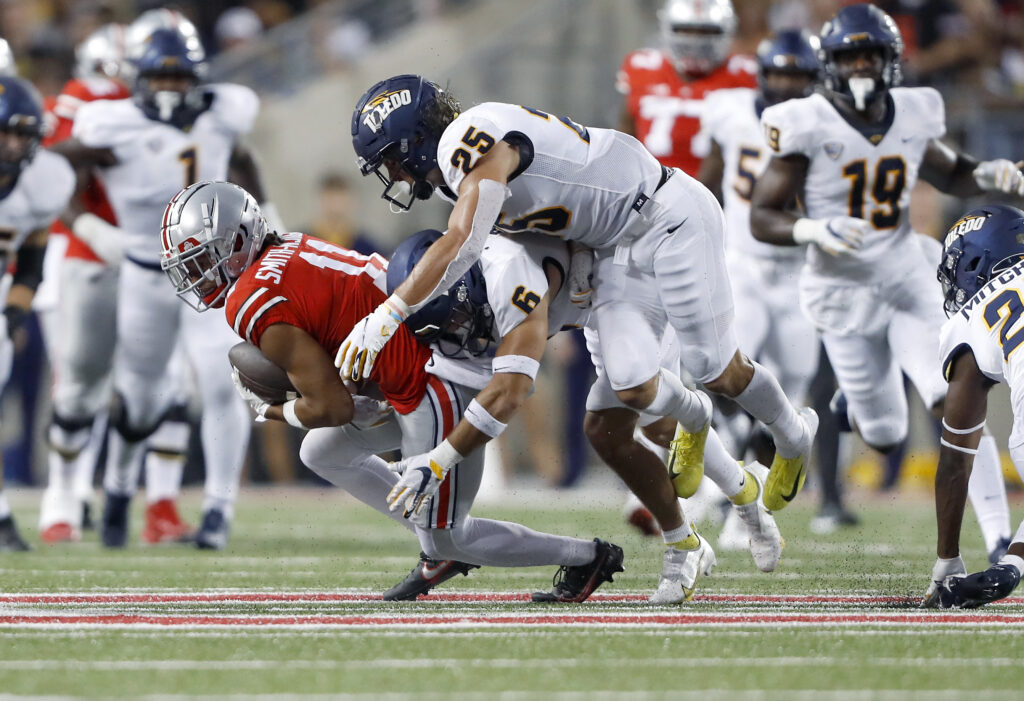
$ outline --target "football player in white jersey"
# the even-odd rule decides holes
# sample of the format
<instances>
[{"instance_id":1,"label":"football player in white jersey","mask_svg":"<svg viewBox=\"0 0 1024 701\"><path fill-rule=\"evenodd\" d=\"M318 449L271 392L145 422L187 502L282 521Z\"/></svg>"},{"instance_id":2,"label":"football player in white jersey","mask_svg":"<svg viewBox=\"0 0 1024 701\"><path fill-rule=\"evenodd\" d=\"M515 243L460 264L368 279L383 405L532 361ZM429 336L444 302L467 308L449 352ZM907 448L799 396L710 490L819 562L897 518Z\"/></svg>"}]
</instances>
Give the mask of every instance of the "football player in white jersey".
<instances>
[{"instance_id":1,"label":"football player in white jersey","mask_svg":"<svg viewBox=\"0 0 1024 701\"><path fill-rule=\"evenodd\" d=\"M12 262L16 265L14 275L4 274L0 286L0 297L6 301L0 323L0 390L5 385L10 375L14 349L11 337L30 312L32 299L41 281L44 254L49 227L53 221L65 208L75 189L75 174L64 158L39 148L43 125L42 102L37 92L27 81L11 76L0 76L0 269L5 271ZM15 551L29 549L18 533L2 488L2 475L0 475L0 551Z\"/></svg>"},{"instance_id":2,"label":"football player in white jersey","mask_svg":"<svg viewBox=\"0 0 1024 701\"><path fill-rule=\"evenodd\" d=\"M223 179L229 175L262 199L262 191L253 158L237 141L251 129L259 104L254 92L240 85L201 83L206 59L198 42L174 29L154 30L133 60L136 79L132 99L93 102L79 108L71 138L59 146L77 166L99 168L119 223L116 227L94 217L90 240L119 239L125 255L119 278L118 344L114 382L116 397L112 413L102 537L108 548L126 545L128 505L136 486L145 440L154 432L179 395L168 366L178 338L182 339L203 403L201 434L206 466L206 496L196 544L202 548L225 548L250 427L247 409L233 389L226 353L236 339L212 315L198 316L169 291L160 269L158 236L161 216L168 200L184 186L202 179ZM80 212L68 211L68 221L74 221Z\"/></svg>"},{"instance_id":3,"label":"football player in white jersey","mask_svg":"<svg viewBox=\"0 0 1024 701\"><path fill-rule=\"evenodd\" d=\"M677 374L659 367L660 337L668 323L677 331L685 368L708 388L732 397L772 430L778 450L764 495L786 505L782 495L793 497L804 479L803 462L813 440L817 417L806 409L801 416L786 399L772 374L738 352L732 325L733 308L724 262L722 210L709 191L684 173L661 166L633 137L608 129L586 129L567 118L516 105L486 102L463 112L451 96L419 76L399 76L374 85L357 104L352 121L353 142L363 174L376 173L387 186L384 195L394 206L407 209L415 198L428 198L435 190L455 204L446 235L431 248L390 300L355 326L335 359L344 376L356 378L366 373L398 324L442 291L476 259L493 227L507 233L530 231L554 235L597 250L594 272L594 311L607 375L619 398L628 408L678 420L681 433L674 452L676 490L684 493L701 480L712 405L707 395L687 389ZM661 523L664 537L680 559L711 560L710 550L685 521L676 528ZM655 458L627 468L650 485L666 482L662 463ZM574 265L568 276L574 292L590 284Z\"/></svg>"},{"instance_id":4,"label":"football player in white jersey","mask_svg":"<svg viewBox=\"0 0 1024 701\"><path fill-rule=\"evenodd\" d=\"M923 606L974 608L1007 597L1019 583L1024 567L1024 522L1019 526L1006 553L988 569L968 576L958 543L972 465L979 450L987 415L989 390L999 382L1009 385L1013 423L1008 446L1017 471L1024 476L1024 354L1018 353L1024 334L1024 211L1004 205L988 205L970 211L952 225L946 236L938 275L945 294L944 306L949 318L942 328L939 357L949 386L943 413L943 428L935 486L938 529L937 558Z\"/></svg>"},{"instance_id":5,"label":"football player in white jersey","mask_svg":"<svg viewBox=\"0 0 1024 701\"><path fill-rule=\"evenodd\" d=\"M769 107L761 114L765 137L774 155L754 188L750 226L757 240L784 246L810 244L800 283L801 306L819 330L840 388L848 400L848 417L867 443L881 452L891 451L905 439L908 429L908 409L900 372L908 374L926 405L937 411L947 390L934 352L943 320L937 301L940 295L929 260L909 227L909 196L918 176L945 192L966 198L989 191L1024 195L1024 177L1009 160L978 162L939 141L945 132L943 101L933 88L899 88L902 41L893 19L873 5L857 4L845 7L824 25L820 38L827 92ZM994 438L986 436L972 479L971 497L990 553L1009 535L1009 516ZM790 209L799 194L806 214L800 217Z\"/></svg>"}]
</instances>

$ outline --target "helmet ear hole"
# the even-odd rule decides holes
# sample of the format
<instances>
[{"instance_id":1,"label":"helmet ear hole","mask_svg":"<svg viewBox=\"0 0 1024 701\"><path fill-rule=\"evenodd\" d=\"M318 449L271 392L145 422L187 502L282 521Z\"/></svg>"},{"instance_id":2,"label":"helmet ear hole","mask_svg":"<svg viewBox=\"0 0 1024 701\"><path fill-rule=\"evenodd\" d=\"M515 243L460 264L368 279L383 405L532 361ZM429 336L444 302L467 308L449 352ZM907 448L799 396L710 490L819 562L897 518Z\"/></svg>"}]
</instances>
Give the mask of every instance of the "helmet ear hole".
<instances>
[{"instance_id":1,"label":"helmet ear hole","mask_svg":"<svg viewBox=\"0 0 1024 701\"><path fill-rule=\"evenodd\" d=\"M244 244L244 238L241 232L236 232L234 241L232 247L232 252L236 253L240 251Z\"/></svg>"}]
</instances>

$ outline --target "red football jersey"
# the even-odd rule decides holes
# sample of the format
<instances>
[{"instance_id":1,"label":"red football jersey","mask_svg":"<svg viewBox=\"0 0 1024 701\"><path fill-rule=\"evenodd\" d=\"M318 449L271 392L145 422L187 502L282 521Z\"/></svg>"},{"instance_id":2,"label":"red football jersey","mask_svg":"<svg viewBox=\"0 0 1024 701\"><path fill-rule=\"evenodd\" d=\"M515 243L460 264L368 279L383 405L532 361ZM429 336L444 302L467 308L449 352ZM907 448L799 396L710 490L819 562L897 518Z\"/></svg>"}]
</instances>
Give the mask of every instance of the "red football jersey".
<instances>
[{"instance_id":1,"label":"red football jersey","mask_svg":"<svg viewBox=\"0 0 1024 701\"><path fill-rule=\"evenodd\" d=\"M704 96L714 90L743 87L756 87L756 63L750 56L734 55L711 73L696 80L688 81L678 73L669 56L657 49L643 49L627 54L617 75L617 89L626 96L626 105L635 122L636 136L659 161L668 167L677 167L692 176L696 176L701 161L707 154L710 143L701 143L698 139Z\"/></svg>"},{"instance_id":2,"label":"red football jersey","mask_svg":"<svg viewBox=\"0 0 1024 701\"><path fill-rule=\"evenodd\" d=\"M258 347L263 333L271 324L282 323L298 327L313 336L332 358L355 324L385 301L387 260L377 254L366 256L300 233L285 235L285 243L269 247L234 284L225 304L226 318L237 335ZM403 324L380 352L369 380L378 384L385 397L398 413L407 414L418 406L426 390L427 375L424 368L432 352L418 342Z\"/></svg>"},{"instance_id":3,"label":"red football jersey","mask_svg":"<svg viewBox=\"0 0 1024 701\"><path fill-rule=\"evenodd\" d=\"M50 146L70 138L75 114L82 104L99 99L124 99L131 95L130 91L119 82L103 78L71 79L64 86L60 95L55 98L48 97L44 102L46 133L42 142L43 146ZM85 210L92 213L115 225L117 220L100 180L93 175L90 185L83 192L82 199ZM58 219L50 228L53 233L66 235L69 240L66 257L102 262L89 246L73 235Z\"/></svg>"}]
</instances>

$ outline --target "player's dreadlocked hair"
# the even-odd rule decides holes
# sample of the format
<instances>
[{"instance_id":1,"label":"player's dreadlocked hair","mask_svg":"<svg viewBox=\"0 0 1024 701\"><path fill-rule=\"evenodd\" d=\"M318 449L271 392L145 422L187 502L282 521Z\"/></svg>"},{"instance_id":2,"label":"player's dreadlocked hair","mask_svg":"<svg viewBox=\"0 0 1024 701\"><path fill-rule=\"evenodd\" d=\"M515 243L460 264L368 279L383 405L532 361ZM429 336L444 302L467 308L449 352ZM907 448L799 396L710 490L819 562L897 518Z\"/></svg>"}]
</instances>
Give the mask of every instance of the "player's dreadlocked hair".
<instances>
[{"instance_id":1,"label":"player's dreadlocked hair","mask_svg":"<svg viewBox=\"0 0 1024 701\"><path fill-rule=\"evenodd\" d=\"M447 87L442 88L434 83L437 93L436 98L426 105L422 115L423 124L427 127L429 134L435 138L439 138L449 124L456 119L461 111L461 105Z\"/></svg>"}]
</instances>

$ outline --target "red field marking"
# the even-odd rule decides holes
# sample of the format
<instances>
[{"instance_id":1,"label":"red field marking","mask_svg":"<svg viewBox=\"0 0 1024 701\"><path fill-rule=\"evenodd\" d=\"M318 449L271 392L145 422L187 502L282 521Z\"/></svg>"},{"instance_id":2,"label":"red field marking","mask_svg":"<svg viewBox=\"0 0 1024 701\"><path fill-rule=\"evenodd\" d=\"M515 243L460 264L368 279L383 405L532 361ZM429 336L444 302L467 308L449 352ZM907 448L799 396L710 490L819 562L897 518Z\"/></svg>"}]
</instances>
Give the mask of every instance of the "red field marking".
<instances>
[{"instance_id":1,"label":"red field marking","mask_svg":"<svg viewBox=\"0 0 1024 701\"><path fill-rule=\"evenodd\" d=\"M183 603L288 603L305 602L358 603L381 601L379 594L315 592L209 592L149 593L87 593L0 594L0 603L23 604ZM804 595L698 594L694 601L716 603L813 604L831 605L842 604L876 606L907 602L907 597L859 595ZM525 593L474 592L436 592L421 600L425 602L468 603L530 602L530 595ZM596 594L589 598L591 602L621 603L646 602L646 594ZM1001 604L1024 604L1024 597L1012 597L996 603Z\"/></svg>"},{"instance_id":2,"label":"red field marking","mask_svg":"<svg viewBox=\"0 0 1024 701\"><path fill-rule=\"evenodd\" d=\"M645 615L625 614L576 615L566 614L469 615L447 616L432 614L417 616L316 615L306 616L239 616L175 615L170 616L118 614L106 615L0 615L0 625L115 626L150 626L165 627L188 626L416 626L430 625L445 626L472 624L487 625L555 626L560 625L656 625L675 626L738 625L749 624L760 625L801 624L805 625L864 624L932 625L939 624L987 624L1024 625L1024 618L997 614L959 613L920 613L902 614L823 614L815 613L771 614L699 615L686 613Z\"/></svg>"}]
</instances>

